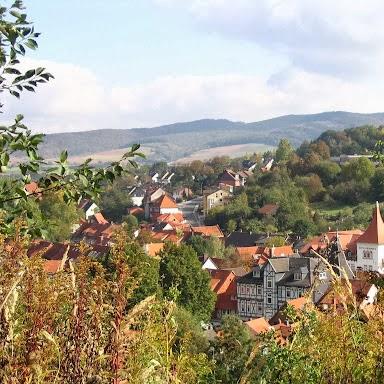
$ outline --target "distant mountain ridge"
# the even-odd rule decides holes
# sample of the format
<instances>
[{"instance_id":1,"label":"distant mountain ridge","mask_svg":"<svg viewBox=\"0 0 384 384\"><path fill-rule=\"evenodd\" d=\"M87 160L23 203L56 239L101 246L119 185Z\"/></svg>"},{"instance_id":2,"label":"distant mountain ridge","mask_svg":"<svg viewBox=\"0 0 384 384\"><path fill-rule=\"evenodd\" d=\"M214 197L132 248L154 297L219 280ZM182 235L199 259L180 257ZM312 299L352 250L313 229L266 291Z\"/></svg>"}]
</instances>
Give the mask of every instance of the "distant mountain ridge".
<instances>
[{"instance_id":1,"label":"distant mountain ridge","mask_svg":"<svg viewBox=\"0 0 384 384\"><path fill-rule=\"evenodd\" d=\"M376 126L384 124L384 113L363 114L339 111L315 114L301 115L287 115L252 123L238 122L222 119L205 119L188 122L178 123L151 128L115 129L105 129L89 131L48 134L41 146L42 155L46 158L54 158L63 149L68 149L70 156L90 156L98 152L118 150L128 147L134 143L140 143L147 153L149 160L156 161L164 160L171 161L187 156L197 151L214 147L239 144L256 143L271 145L276 145L281 138L288 138L294 145L298 145L304 140L311 140L317 138L320 134L329 129L338 130L365 125L372 125Z\"/></svg>"}]
</instances>

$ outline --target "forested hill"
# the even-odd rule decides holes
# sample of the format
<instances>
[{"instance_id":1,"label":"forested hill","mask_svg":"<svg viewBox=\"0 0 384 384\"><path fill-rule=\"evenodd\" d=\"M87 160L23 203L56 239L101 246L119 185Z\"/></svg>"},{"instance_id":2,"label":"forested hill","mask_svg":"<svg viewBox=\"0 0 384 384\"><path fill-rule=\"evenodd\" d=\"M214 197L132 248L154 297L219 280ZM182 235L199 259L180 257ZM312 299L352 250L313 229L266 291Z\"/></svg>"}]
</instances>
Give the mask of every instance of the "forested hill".
<instances>
[{"instance_id":1,"label":"forested hill","mask_svg":"<svg viewBox=\"0 0 384 384\"><path fill-rule=\"evenodd\" d=\"M328 145L331 156L338 156L344 154L348 155L359 154L364 154L372 152L378 140L384 140L384 126L376 127L369 125L364 126L346 129L342 131L329 130L321 134L318 139L315 140L315 143L322 141ZM305 144L301 146L305 146Z\"/></svg>"},{"instance_id":2,"label":"forested hill","mask_svg":"<svg viewBox=\"0 0 384 384\"><path fill-rule=\"evenodd\" d=\"M289 115L252 123L237 122L221 119L222 120L207 119L190 122L179 123L152 128L142 128L114 130L107 129L72 133L63 133L47 135L45 142L42 146L42 153L46 159L54 157L64 148L68 149L70 156L86 156L108 151L114 152L128 147L133 143L140 142L148 154L149 160L161 160L172 161L203 149L236 144L257 143L272 145L276 145L281 138L285 137L289 139L293 145L299 145L304 139L313 140L327 130L340 131L347 128L365 125L376 125L384 124L384 113L366 114L343 112L327 112L319 114L303 115Z\"/></svg>"}]
</instances>

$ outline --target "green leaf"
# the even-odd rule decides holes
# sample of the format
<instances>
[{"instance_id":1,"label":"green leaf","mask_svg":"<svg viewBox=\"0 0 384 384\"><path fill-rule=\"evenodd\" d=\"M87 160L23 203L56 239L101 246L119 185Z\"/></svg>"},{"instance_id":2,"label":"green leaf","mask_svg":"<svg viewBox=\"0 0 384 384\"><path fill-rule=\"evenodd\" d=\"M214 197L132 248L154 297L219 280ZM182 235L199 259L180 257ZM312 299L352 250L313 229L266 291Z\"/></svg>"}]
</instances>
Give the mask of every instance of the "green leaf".
<instances>
[{"instance_id":1,"label":"green leaf","mask_svg":"<svg viewBox=\"0 0 384 384\"><path fill-rule=\"evenodd\" d=\"M27 79L33 77L35 74L35 70L31 69L33 70L27 70L29 71L25 72L24 77L24 79Z\"/></svg>"},{"instance_id":2,"label":"green leaf","mask_svg":"<svg viewBox=\"0 0 384 384\"><path fill-rule=\"evenodd\" d=\"M24 116L21 114L17 114L19 115L16 115L15 119L15 123L17 124L24 119Z\"/></svg>"},{"instance_id":3,"label":"green leaf","mask_svg":"<svg viewBox=\"0 0 384 384\"><path fill-rule=\"evenodd\" d=\"M4 69L4 73L9 74L11 74L20 75L21 73L18 69L10 67Z\"/></svg>"},{"instance_id":4,"label":"green leaf","mask_svg":"<svg viewBox=\"0 0 384 384\"><path fill-rule=\"evenodd\" d=\"M20 98L20 93L12 90L9 90L9 93L17 98Z\"/></svg>"},{"instance_id":5,"label":"green leaf","mask_svg":"<svg viewBox=\"0 0 384 384\"><path fill-rule=\"evenodd\" d=\"M140 148L140 144L133 144L131 148L131 152L135 152L136 151Z\"/></svg>"},{"instance_id":6,"label":"green leaf","mask_svg":"<svg viewBox=\"0 0 384 384\"><path fill-rule=\"evenodd\" d=\"M82 183L84 187L88 187L89 186L89 182L87 178L83 175L81 174L80 173L79 178Z\"/></svg>"},{"instance_id":7,"label":"green leaf","mask_svg":"<svg viewBox=\"0 0 384 384\"><path fill-rule=\"evenodd\" d=\"M60 157L60 162L63 163L67 161L68 156L68 152L65 150L61 152Z\"/></svg>"},{"instance_id":8,"label":"green leaf","mask_svg":"<svg viewBox=\"0 0 384 384\"><path fill-rule=\"evenodd\" d=\"M9 154L7 152L3 152L2 154L1 152L0 159L2 166L7 166L9 162Z\"/></svg>"},{"instance_id":9,"label":"green leaf","mask_svg":"<svg viewBox=\"0 0 384 384\"><path fill-rule=\"evenodd\" d=\"M25 47L26 46L31 49L34 50L38 48L38 45L36 41L32 39L28 39L25 43Z\"/></svg>"}]
</instances>

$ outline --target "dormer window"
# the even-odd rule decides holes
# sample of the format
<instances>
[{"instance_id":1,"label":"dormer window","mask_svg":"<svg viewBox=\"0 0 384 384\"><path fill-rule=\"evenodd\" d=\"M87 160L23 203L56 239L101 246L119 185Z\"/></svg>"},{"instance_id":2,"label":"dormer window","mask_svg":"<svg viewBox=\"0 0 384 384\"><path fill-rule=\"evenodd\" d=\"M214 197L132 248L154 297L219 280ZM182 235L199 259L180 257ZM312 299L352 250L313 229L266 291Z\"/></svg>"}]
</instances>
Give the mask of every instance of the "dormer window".
<instances>
[{"instance_id":1,"label":"dormer window","mask_svg":"<svg viewBox=\"0 0 384 384\"><path fill-rule=\"evenodd\" d=\"M301 272L294 272L294 280L301 280Z\"/></svg>"},{"instance_id":2,"label":"dormer window","mask_svg":"<svg viewBox=\"0 0 384 384\"><path fill-rule=\"evenodd\" d=\"M258 278L260 277L260 270L261 269L257 268L253 270L253 277Z\"/></svg>"}]
</instances>

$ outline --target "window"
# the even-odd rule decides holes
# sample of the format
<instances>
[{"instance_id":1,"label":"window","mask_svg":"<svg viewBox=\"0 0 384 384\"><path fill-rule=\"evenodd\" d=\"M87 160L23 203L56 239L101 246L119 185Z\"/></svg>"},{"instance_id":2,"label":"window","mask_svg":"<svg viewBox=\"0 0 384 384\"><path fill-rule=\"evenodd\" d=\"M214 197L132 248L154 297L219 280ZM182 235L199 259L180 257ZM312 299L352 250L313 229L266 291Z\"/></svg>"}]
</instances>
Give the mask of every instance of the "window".
<instances>
[{"instance_id":1,"label":"window","mask_svg":"<svg viewBox=\"0 0 384 384\"><path fill-rule=\"evenodd\" d=\"M273 297L269 296L267 298L267 304L272 304L272 298Z\"/></svg>"},{"instance_id":2,"label":"window","mask_svg":"<svg viewBox=\"0 0 384 384\"><path fill-rule=\"evenodd\" d=\"M267 281L267 288L272 288L272 282L269 278Z\"/></svg>"},{"instance_id":3,"label":"window","mask_svg":"<svg viewBox=\"0 0 384 384\"><path fill-rule=\"evenodd\" d=\"M295 272L294 275L294 280L301 280L301 272Z\"/></svg>"},{"instance_id":4,"label":"window","mask_svg":"<svg viewBox=\"0 0 384 384\"><path fill-rule=\"evenodd\" d=\"M289 298L291 297L291 290L287 288L286 291L286 297Z\"/></svg>"},{"instance_id":5,"label":"window","mask_svg":"<svg viewBox=\"0 0 384 384\"><path fill-rule=\"evenodd\" d=\"M319 275L319 279L322 280L326 279L327 275L326 276L326 272L322 271L324 272L320 272Z\"/></svg>"},{"instance_id":6,"label":"window","mask_svg":"<svg viewBox=\"0 0 384 384\"><path fill-rule=\"evenodd\" d=\"M372 271L373 269L372 265L369 265L368 267L368 271Z\"/></svg>"},{"instance_id":7,"label":"window","mask_svg":"<svg viewBox=\"0 0 384 384\"><path fill-rule=\"evenodd\" d=\"M262 295L262 286L258 285L257 288L257 294L258 296Z\"/></svg>"},{"instance_id":8,"label":"window","mask_svg":"<svg viewBox=\"0 0 384 384\"><path fill-rule=\"evenodd\" d=\"M372 250L364 250L363 253L363 258L366 259L371 259L373 258L373 254Z\"/></svg>"},{"instance_id":9,"label":"window","mask_svg":"<svg viewBox=\"0 0 384 384\"><path fill-rule=\"evenodd\" d=\"M261 269L257 268L255 269L254 269L253 273L253 277L257 277L256 278L260 277L260 270Z\"/></svg>"},{"instance_id":10,"label":"window","mask_svg":"<svg viewBox=\"0 0 384 384\"><path fill-rule=\"evenodd\" d=\"M261 303L258 303L257 305L257 309L259 313L262 312L263 308Z\"/></svg>"}]
</instances>

